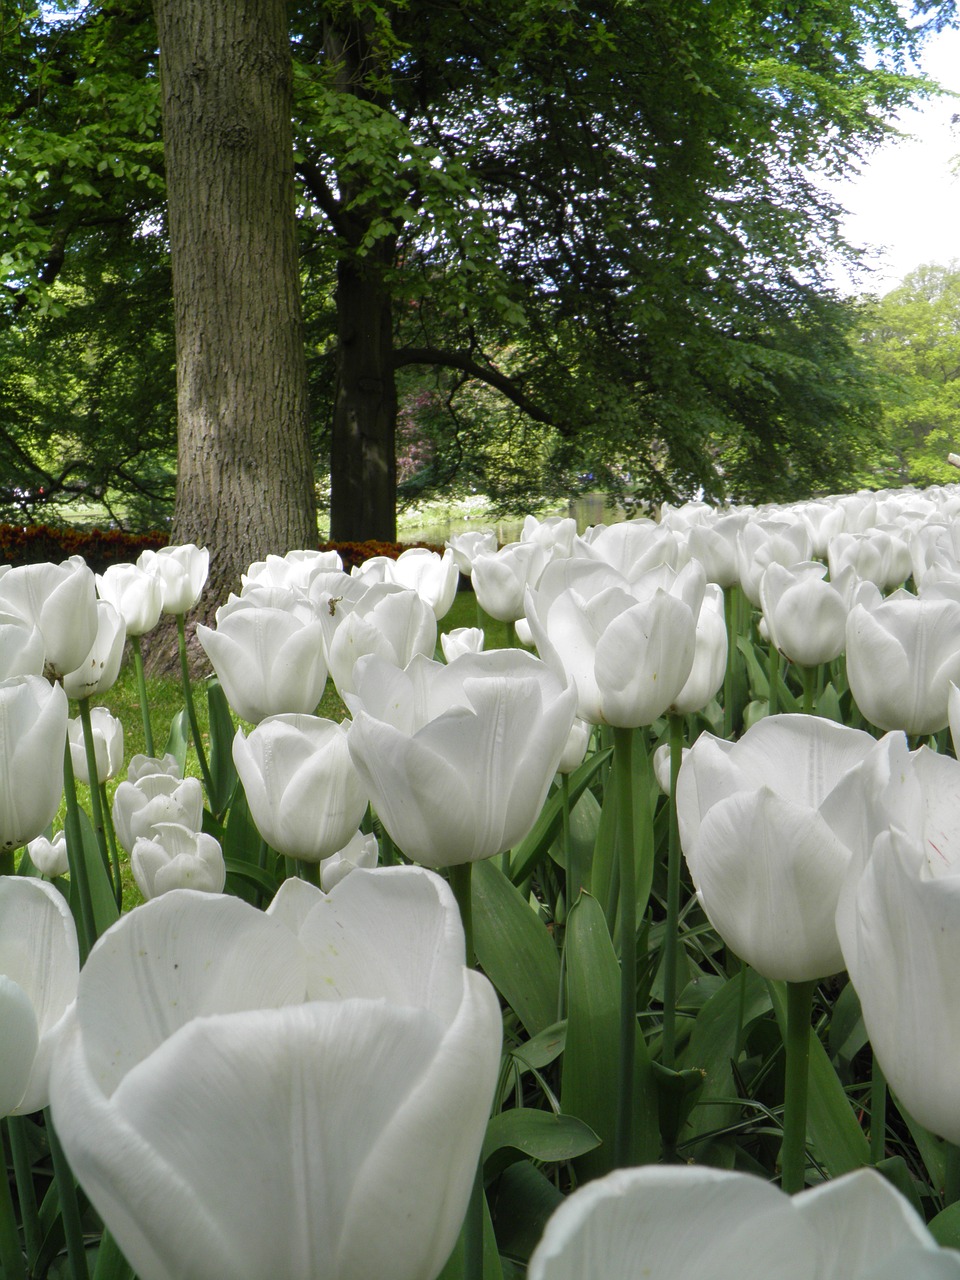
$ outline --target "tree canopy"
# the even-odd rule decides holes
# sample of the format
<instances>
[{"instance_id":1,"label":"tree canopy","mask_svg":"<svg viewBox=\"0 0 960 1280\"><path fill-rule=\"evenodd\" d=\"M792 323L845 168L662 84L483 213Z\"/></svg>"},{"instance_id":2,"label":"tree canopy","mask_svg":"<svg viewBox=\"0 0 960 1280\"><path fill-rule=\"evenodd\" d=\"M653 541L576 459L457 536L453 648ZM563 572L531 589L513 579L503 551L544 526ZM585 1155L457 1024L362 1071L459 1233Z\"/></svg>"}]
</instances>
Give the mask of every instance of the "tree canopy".
<instances>
[{"instance_id":1,"label":"tree canopy","mask_svg":"<svg viewBox=\"0 0 960 1280\"><path fill-rule=\"evenodd\" d=\"M401 499L470 483L507 506L598 487L632 503L705 491L709 496L786 497L842 484L877 440L878 389L862 347L848 343L857 310L826 286L829 254L846 252L822 178L855 166L890 129L895 110L928 89L911 71L926 26L953 20L953 3L922 3L911 16L885 1L803 0L776 9L748 0L607 0L583 6L562 0L366 3L361 0L304 0L290 6L302 280L318 476L331 467L336 534L389 536L398 489ZM143 390L166 422L167 467L173 458L171 326L162 287L166 242L155 35L148 6L104 0L34 12L5 0L0 72L5 163L0 178L0 263L6 271L6 330L0 341L0 388L10 384L18 353L39 353L82 312L101 317L99 347L119 365L130 330L102 304L111 287L139 285L159 364L144 369ZM95 356L70 371L72 417L55 394L49 361L38 367L35 397L0 435L0 462L31 507L61 474L85 477L121 511L130 477L155 476L151 499L163 500L163 425L150 458L89 439L131 443L131 409L87 414Z\"/></svg>"}]
</instances>

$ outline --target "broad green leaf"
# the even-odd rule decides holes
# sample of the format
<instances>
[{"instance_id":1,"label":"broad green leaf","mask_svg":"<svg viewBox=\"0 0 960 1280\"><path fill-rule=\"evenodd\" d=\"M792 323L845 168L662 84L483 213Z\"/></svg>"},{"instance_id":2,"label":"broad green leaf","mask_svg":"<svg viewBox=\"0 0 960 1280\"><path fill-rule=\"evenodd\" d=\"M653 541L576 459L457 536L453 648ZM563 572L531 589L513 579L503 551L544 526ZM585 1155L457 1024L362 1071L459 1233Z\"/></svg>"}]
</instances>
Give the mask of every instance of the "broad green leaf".
<instances>
[{"instance_id":1,"label":"broad green leaf","mask_svg":"<svg viewBox=\"0 0 960 1280\"><path fill-rule=\"evenodd\" d=\"M510 1152L516 1152L544 1163L557 1163L571 1160L597 1147L601 1141L586 1123L576 1117L530 1108L514 1108L493 1116L488 1123L482 1157L487 1180L518 1158Z\"/></svg>"},{"instance_id":2,"label":"broad green leaf","mask_svg":"<svg viewBox=\"0 0 960 1280\"><path fill-rule=\"evenodd\" d=\"M226 811L237 783L238 775L233 761L232 748L236 731L229 705L219 681L213 677L207 684L210 744L209 765L214 794L209 799L212 810L217 815L221 815Z\"/></svg>"},{"instance_id":3,"label":"broad green leaf","mask_svg":"<svg viewBox=\"0 0 960 1280\"><path fill-rule=\"evenodd\" d=\"M960 1249L960 1200L948 1206L938 1214L927 1224L928 1229L939 1244L944 1248Z\"/></svg>"},{"instance_id":4,"label":"broad green leaf","mask_svg":"<svg viewBox=\"0 0 960 1280\"><path fill-rule=\"evenodd\" d=\"M506 1258L525 1263L541 1238L547 1222L564 1197L549 1179L530 1162L520 1161L509 1166L488 1188L488 1199L495 1222L501 1251Z\"/></svg>"},{"instance_id":5,"label":"broad green leaf","mask_svg":"<svg viewBox=\"0 0 960 1280\"><path fill-rule=\"evenodd\" d=\"M172 719L168 738L164 750L164 754L172 754L179 764L181 777L184 773L188 745L190 738L189 721L186 708L182 708Z\"/></svg>"},{"instance_id":6,"label":"broad green leaf","mask_svg":"<svg viewBox=\"0 0 960 1280\"><path fill-rule=\"evenodd\" d=\"M127 1262L109 1231L105 1227L99 1246L93 1280L136 1280L133 1269Z\"/></svg>"},{"instance_id":7,"label":"broad green leaf","mask_svg":"<svg viewBox=\"0 0 960 1280\"><path fill-rule=\"evenodd\" d=\"M510 1050L511 1054L525 1066L539 1069L554 1061L564 1049L566 1037L566 1020L553 1025L537 1035Z\"/></svg>"},{"instance_id":8,"label":"broad green leaf","mask_svg":"<svg viewBox=\"0 0 960 1280\"><path fill-rule=\"evenodd\" d=\"M583 893L572 908L567 923L565 955L568 1021L561 1090L561 1112L579 1117L597 1133L603 1145L579 1158L576 1166L580 1180L601 1176L613 1168L617 1113L620 988L620 968L600 905L593 896ZM637 1027L634 1087L634 1132L631 1146L635 1163L649 1163L658 1157L660 1148L657 1098L646 1041Z\"/></svg>"},{"instance_id":9,"label":"broad green leaf","mask_svg":"<svg viewBox=\"0 0 960 1280\"><path fill-rule=\"evenodd\" d=\"M483 1248L484 1253L483 1264L483 1280L503 1280L503 1273L499 1258L497 1237L494 1232L489 1205L485 1196L484 1201ZM464 1280L465 1273L464 1254L464 1231L462 1230L452 1253L436 1280Z\"/></svg>"},{"instance_id":10,"label":"broad green leaf","mask_svg":"<svg viewBox=\"0 0 960 1280\"><path fill-rule=\"evenodd\" d=\"M545 926L492 858L474 864L471 877L474 937L475 947L480 966L502 996L514 1010L529 1034L534 1036L557 1021L560 980L560 964L557 950Z\"/></svg>"}]
</instances>

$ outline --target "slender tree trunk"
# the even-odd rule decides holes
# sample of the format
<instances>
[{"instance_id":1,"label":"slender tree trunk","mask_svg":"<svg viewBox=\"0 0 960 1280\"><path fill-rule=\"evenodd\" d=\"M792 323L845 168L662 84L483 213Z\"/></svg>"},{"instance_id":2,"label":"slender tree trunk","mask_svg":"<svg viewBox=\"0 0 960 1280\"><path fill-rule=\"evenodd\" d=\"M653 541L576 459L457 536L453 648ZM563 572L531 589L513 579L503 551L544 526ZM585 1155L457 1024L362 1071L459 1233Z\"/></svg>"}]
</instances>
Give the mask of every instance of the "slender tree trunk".
<instances>
[{"instance_id":1,"label":"slender tree trunk","mask_svg":"<svg viewBox=\"0 0 960 1280\"><path fill-rule=\"evenodd\" d=\"M164 142L177 347L178 429L178 483L171 541L205 544L211 549L211 597L222 600L249 562L297 547L316 546L317 532L295 221L291 116L292 67L285 0L153 0L162 62Z\"/></svg>"}]
</instances>

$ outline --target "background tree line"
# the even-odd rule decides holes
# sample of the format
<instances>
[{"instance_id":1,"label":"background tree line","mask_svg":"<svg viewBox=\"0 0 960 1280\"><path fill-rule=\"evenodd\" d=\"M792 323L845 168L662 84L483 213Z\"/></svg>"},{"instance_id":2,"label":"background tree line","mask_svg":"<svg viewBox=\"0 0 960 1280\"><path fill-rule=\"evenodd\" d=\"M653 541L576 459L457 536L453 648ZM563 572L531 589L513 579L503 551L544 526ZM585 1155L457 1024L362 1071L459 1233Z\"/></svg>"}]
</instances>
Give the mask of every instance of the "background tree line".
<instances>
[{"instance_id":1,"label":"background tree line","mask_svg":"<svg viewBox=\"0 0 960 1280\"><path fill-rule=\"evenodd\" d=\"M745 0L607 0L582 6L562 0L414 0L376 5L359 0L299 0L284 9L291 58L299 263L314 479L329 486L333 537L393 536L397 501L474 486L506 508L595 488L631 503L678 497L790 498L859 481L935 477L917 459L947 453L927 427L949 432L949 418L909 408L934 374L907 367L902 336L914 313L885 300L871 318L826 286L829 255L843 252L838 211L819 181L856 163L888 132L891 114L925 88L910 70L925 29L953 19L953 3L919 3L911 16L881 0L790 0L777 6ZM41 519L81 499L95 499L125 525L158 523L171 513L176 455L175 356L157 25L147 0L102 0L41 6L2 0L0 44L0 261L5 281L0 336L0 514ZM182 12L217 9L206 0L180 0ZM185 198L204 201L201 174ZM242 293L248 263L229 284Z\"/></svg>"}]
</instances>

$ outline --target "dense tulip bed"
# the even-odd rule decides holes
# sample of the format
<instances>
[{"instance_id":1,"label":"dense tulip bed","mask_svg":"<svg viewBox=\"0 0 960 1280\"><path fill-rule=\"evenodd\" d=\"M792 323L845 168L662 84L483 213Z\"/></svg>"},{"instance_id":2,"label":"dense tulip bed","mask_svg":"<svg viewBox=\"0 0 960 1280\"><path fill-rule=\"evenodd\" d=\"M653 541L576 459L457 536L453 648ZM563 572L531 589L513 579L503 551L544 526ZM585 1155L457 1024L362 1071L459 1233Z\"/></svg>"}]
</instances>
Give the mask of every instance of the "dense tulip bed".
<instances>
[{"instance_id":1,"label":"dense tulip bed","mask_svg":"<svg viewBox=\"0 0 960 1280\"><path fill-rule=\"evenodd\" d=\"M207 581L204 550L166 547L95 576L80 559L0 569L0 1101L7 1174L0 1181L0 1276L111 1280L433 1280L836 1277L851 1280L960 1276L960 998L960 762L960 489L857 494L785 508L715 510L695 504L577 535L573 520L527 520L521 542L501 548L484 532L344 570L335 552L294 551L253 566L199 637L216 673L201 692L189 684L183 624ZM164 611L178 617L185 709L173 726L154 725L139 645ZM105 707L128 641L138 678L147 754L125 760L122 726ZM478 626L444 630L461 571L473 577ZM342 725L314 714L329 680L350 712ZM486 620L507 624L510 647L484 651ZM121 911L126 861L145 902ZM210 734L201 736L194 705L206 697Z\"/></svg>"}]
</instances>

